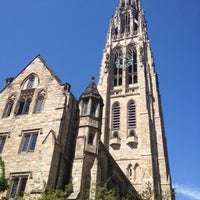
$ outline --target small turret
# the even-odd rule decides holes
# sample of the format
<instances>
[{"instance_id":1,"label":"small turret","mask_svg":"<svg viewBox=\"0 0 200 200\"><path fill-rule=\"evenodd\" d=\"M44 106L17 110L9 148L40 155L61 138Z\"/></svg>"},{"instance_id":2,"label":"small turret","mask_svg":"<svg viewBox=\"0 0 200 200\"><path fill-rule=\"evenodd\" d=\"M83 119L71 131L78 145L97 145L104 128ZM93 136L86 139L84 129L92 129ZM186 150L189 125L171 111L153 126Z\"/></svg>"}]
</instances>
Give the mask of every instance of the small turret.
<instances>
[{"instance_id":1,"label":"small turret","mask_svg":"<svg viewBox=\"0 0 200 200\"><path fill-rule=\"evenodd\" d=\"M85 150L90 152L95 153L98 145L97 145L100 140L101 127L102 111L103 105L103 101L97 89L97 87L93 76L89 84L86 89L80 97L79 101L80 117L79 132L78 136L84 136L86 137L86 141Z\"/></svg>"}]
</instances>

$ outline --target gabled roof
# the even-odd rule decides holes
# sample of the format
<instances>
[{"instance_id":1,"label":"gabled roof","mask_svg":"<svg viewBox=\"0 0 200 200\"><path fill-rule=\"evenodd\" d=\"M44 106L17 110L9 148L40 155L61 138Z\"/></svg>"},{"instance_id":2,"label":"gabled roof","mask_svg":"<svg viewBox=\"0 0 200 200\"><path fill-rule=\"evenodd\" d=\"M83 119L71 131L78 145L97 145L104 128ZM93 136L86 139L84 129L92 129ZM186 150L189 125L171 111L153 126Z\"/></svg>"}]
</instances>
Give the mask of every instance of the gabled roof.
<instances>
[{"instance_id":1,"label":"gabled roof","mask_svg":"<svg viewBox=\"0 0 200 200\"><path fill-rule=\"evenodd\" d=\"M44 60L40 54L38 54L32 61L32 63L34 59L35 60L37 58L39 58L44 65L49 71L53 77L57 80L59 84L64 84L62 82L54 72L48 65L46 61Z\"/></svg>"},{"instance_id":2,"label":"gabled roof","mask_svg":"<svg viewBox=\"0 0 200 200\"><path fill-rule=\"evenodd\" d=\"M65 84L63 83L62 82L54 72L49 66L45 60L44 60L40 54L38 54L32 61L27 64L25 68L21 71L13 78L12 77L8 78L8 80L11 80L9 81L8 82L6 78L6 80L8 84L6 84L2 90L0 92L2 92L14 79L22 73L23 73L24 69L25 71L26 69L34 60L38 58L44 65L46 67L50 73L57 81L60 85L61 85ZM66 83L69 85L71 84Z\"/></svg>"},{"instance_id":3,"label":"gabled roof","mask_svg":"<svg viewBox=\"0 0 200 200\"><path fill-rule=\"evenodd\" d=\"M34 60L38 58L39 60L40 58L40 60L49 71L53 77L57 80L59 84L62 84L62 82L54 72L48 65L46 61L44 60L40 54L38 54L32 61L28 63L28 64L15 78L25 70Z\"/></svg>"}]
</instances>

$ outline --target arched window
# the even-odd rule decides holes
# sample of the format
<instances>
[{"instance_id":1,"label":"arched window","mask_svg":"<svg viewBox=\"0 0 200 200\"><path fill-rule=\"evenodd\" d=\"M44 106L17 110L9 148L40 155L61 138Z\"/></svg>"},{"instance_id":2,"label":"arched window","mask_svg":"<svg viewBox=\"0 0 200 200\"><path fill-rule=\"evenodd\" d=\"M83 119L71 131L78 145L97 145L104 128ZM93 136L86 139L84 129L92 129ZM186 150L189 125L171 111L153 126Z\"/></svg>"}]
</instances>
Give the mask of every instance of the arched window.
<instances>
[{"instance_id":1,"label":"arched window","mask_svg":"<svg viewBox=\"0 0 200 200\"><path fill-rule=\"evenodd\" d=\"M128 127L129 129L134 128L136 128L136 105L134 101L130 101L128 104Z\"/></svg>"},{"instance_id":2,"label":"arched window","mask_svg":"<svg viewBox=\"0 0 200 200\"><path fill-rule=\"evenodd\" d=\"M137 162L134 167L134 169L133 180L136 181L138 176L138 170L139 164Z\"/></svg>"},{"instance_id":3,"label":"arched window","mask_svg":"<svg viewBox=\"0 0 200 200\"><path fill-rule=\"evenodd\" d=\"M122 19L121 24L121 34L123 34L125 32L130 32L130 14L127 12L123 13L122 16L121 21Z\"/></svg>"},{"instance_id":4,"label":"arched window","mask_svg":"<svg viewBox=\"0 0 200 200\"><path fill-rule=\"evenodd\" d=\"M127 170L127 174L130 181L136 181L138 177L138 173L139 165L137 162L134 166L134 168L132 164L129 164Z\"/></svg>"},{"instance_id":5,"label":"arched window","mask_svg":"<svg viewBox=\"0 0 200 200\"><path fill-rule=\"evenodd\" d=\"M115 130L119 130L120 128L120 108L119 103L115 103L113 107L112 114L112 129Z\"/></svg>"},{"instance_id":6,"label":"arched window","mask_svg":"<svg viewBox=\"0 0 200 200\"><path fill-rule=\"evenodd\" d=\"M134 50L133 51L133 47L132 47L128 49L127 54L130 58L131 56L133 60L132 63L131 62L129 66L127 66L127 80L128 84L134 84L138 82L137 69L137 56Z\"/></svg>"},{"instance_id":7,"label":"arched window","mask_svg":"<svg viewBox=\"0 0 200 200\"><path fill-rule=\"evenodd\" d=\"M21 84L22 88L23 91L27 90L31 90L35 88L36 88L40 81L39 80L39 76L37 74L33 73L31 74L30 74L25 78Z\"/></svg>"},{"instance_id":8,"label":"arched window","mask_svg":"<svg viewBox=\"0 0 200 200\"><path fill-rule=\"evenodd\" d=\"M43 96L39 96L36 102L35 111L35 113L41 112L42 110L44 99L44 97Z\"/></svg>"},{"instance_id":9,"label":"arched window","mask_svg":"<svg viewBox=\"0 0 200 200\"><path fill-rule=\"evenodd\" d=\"M92 133L90 133L88 137L88 143L89 145L93 145L94 137Z\"/></svg>"},{"instance_id":10,"label":"arched window","mask_svg":"<svg viewBox=\"0 0 200 200\"><path fill-rule=\"evenodd\" d=\"M114 69L114 86L118 86L122 85L122 77L123 69L122 71L123 63L123 57L121 48L118 48L115 53L114 63L115 61Z\"/></svg>"},{"instance_id":11,"label":"arched window","mask_svg":"<svg viewBox=\"0 0 200 200\"><path fill-rule=\"evenodd\" d=\"M4 114L3 117L9 117L13 107L14 101L13 100L9 100L5 108Z\"/></svg>"},{"instance_id":12,"label":"arched window","mask_svg":"<svg viewBox=\"0 0 200 200\"><path fill-rule=\"evenodd\" d=\"M27 89L32 89L34 85L35 76L33 75L31 75L28 80Z\"/></svg>"},{"instance_id":13,"label":"arched window","mask_svg":"<svg viewBox=\"0 0 200 200\"><path fill-rule=\"evenodd\" d=\"M134 180L133 179L134 172L132 164L129 164L127 170L127 174L130 181Z\"/></svg>"}]
</instances>

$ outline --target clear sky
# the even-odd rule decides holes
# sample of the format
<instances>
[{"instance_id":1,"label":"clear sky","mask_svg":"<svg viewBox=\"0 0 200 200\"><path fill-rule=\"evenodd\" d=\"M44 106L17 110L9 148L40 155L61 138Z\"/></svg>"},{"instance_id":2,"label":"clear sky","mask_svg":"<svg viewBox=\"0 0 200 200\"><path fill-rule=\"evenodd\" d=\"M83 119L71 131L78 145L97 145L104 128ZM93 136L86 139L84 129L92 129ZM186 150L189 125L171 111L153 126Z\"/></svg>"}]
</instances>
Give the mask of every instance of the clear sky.
<instances>
[{"instance_id":1,"label":"clear sky","mask_svg":"<svg viewBox=\"0 0 200 200\"><path fill-rule=\"evenodd\" d=\"M63 82L69 82L72 87L72 93L78 98L84 90L93 75L98 82L99 69L110 19L114 13L118 0L32 0L0 0L0 89L2 89L5 83L5 78L10 77L15 77L39 52L49 65ZM159 78L165 124L166 135L168 140L168 147L172 179L173 185L176 189L177 195L177 200L200 200L200 130L197 125L200 125L200 119L199 115L200 111L200 77L199 79L200 69L200 0L169 0L165 1L151 0L143 0L143 6L146 13L146 17L151 47L154 54L156 69Z\"/></svg>"}]
</instances>

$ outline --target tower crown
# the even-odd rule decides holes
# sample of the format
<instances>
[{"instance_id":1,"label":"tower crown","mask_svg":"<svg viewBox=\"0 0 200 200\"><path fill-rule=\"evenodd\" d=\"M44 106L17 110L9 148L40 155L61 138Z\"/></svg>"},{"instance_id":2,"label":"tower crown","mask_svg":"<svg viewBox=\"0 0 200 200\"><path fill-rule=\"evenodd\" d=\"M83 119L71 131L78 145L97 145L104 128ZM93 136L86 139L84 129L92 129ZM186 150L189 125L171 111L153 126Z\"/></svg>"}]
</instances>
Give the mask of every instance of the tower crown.
<instances>
[{"instance_id":1,"label":"tower crown","mask_svg":"<svg viewBox=\"0 0 200 200\"><path fill-rule=\"evenodd\" d=\"M137 36L144 31L146 34L146 28L145 30L146 24L144 18L144 14L141 5L140 0L120 0L116 10L115 14L111 20L111 21L108 38L108 43L111 39L111 41L121 39L133 37Z\"/></svg>"}]
</instances>

